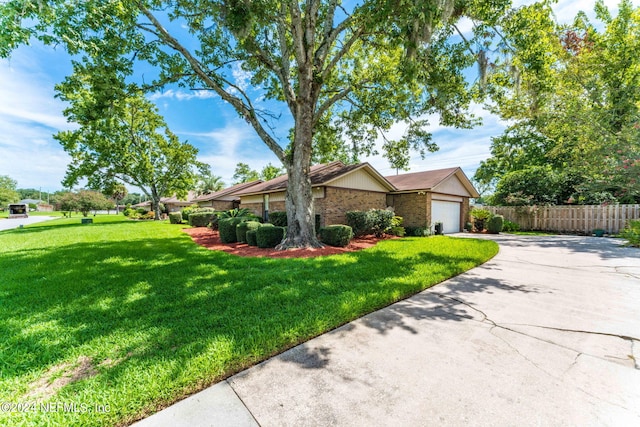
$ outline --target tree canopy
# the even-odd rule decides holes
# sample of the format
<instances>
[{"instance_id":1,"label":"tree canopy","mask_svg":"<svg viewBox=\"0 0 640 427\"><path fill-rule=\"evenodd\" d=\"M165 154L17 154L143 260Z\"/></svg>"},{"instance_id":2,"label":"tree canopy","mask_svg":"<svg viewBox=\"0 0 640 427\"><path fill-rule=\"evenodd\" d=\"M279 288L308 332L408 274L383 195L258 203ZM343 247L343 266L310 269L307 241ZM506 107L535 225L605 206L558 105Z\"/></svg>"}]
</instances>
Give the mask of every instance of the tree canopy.
<instances>
[{"instance_id":1,"label":"tree canopy","mask_svg":"<svg viewBox=\"0 0 640 427\"><path fill-rule=\"evenodd\" d=\"M640 87L640 8L634 8L629 0L620 2L618 15L613 17L602 1L597 1L595 9L597 22L591 22L580 12L571 25L559 25L554 23L549 9L539 5L523 8L522 28L513 28L507 37L514 41L514 33L521 31L512 61L522 60L536 48L545 52L544 60L535 67L522 67L523 72L515 75L505 62L492 77L496 112L514 123L500 136L492 140L492 158L482 163L475 176L479 182L497 182L495 202L503 204L564 203L640 202ZM514 185L526 176L537 176L540 181L525 188ZM498 83L516 79L505 87ZM546 168L546 173L540 174L541 168Z\"/></svg>"},{"instance_id":2,"label":"tree canopy","mask_svg":"<svg viewBox=\"0 0 640 427\"><path fill-rule=\"evenodd\" d=\"M138 187L152 202L157 219L160 219L160 201L162 197L176 195L183 198L196 183L196 167L204 172L209 168L196 160L197 149L189 144L182 142L169 130L153 104L143 96L130 96L114 101L98 115L95 111L95 98L85 82L76 75L57 87L61 98L70 102L70 107L64 111L69 120L81 125L78 129L57 133L55 137L72 159L67 171L63 184L70 188L86 177L91 188L114 188L118 181Z\"/></svg>"},{"instance_id":3,"label":"tree canopy","mask_svg":"<svg viewBox=\"0 0 640 427\"><path fill-rule=\"evenodd\" d=\"M0 175L0 207L4 208L11 203L18 201L20 197L16 189L17 185L17 181L6 175Z\"/></svg>"},{"instance_id":4,"label":"tree canopy","mask_svg":"<svg viewBox=\"0 0 640 427\"><path fill-rule=\"evenodd\" d=\"M505 15L511 2L507 0L474 1L435 0L431 1L363 0L344 4L338 0L275 1L209 0L161 1L157 0L117 1L87 0L70 2L66 0L42 1L9 0L0 5L0 54L7 55L11 49L35 36L47 43L61 43L76 59L73 72L92 77L95 103L93 114L99 115L138 88L154 91L173 85L211 91L235 108L284 166L289 176L286 200L288 223L287 237L280 247L319 246L314 229L313 201L309 171L312 162L338 158L356 160L361 156L375 153L378 138L383 137L382 150L395 168L406 168L411 150L424 154L437 149L428 130L428 117L435 113L443 126L469 127L474 123L467 110L472 97L463 73L477 59L482 41L495 35L491 28ZM386 132L397 122L407 123L406 133L392 140ZM455 24L465 17L474 23L473 34L463 35ZM140 75L139 63L153 67L155 73ZM280 121L294 124L283 130Z\"/></svg>"}]
</instances>

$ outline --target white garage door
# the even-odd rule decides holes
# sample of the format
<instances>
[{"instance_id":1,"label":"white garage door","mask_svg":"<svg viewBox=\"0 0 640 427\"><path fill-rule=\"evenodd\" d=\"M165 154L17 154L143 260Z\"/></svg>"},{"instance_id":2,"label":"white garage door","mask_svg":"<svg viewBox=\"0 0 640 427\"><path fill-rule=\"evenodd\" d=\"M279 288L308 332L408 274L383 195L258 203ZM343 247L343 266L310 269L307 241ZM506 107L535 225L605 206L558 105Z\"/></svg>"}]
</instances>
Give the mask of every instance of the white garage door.
<instances>
[{"instance_id":1,"label":"white garage door","mask_svg":"<svg viewBox=\"0 0 640 427\"><path fill-rule=\"evenodd\" d=\"M443 201L434 200L432 203L431 220L435 231L435 222L443 222L443 229L444 233L454 233L460 231L460 225L461 203L457 202Z\"/></svg>"}]
</instances>

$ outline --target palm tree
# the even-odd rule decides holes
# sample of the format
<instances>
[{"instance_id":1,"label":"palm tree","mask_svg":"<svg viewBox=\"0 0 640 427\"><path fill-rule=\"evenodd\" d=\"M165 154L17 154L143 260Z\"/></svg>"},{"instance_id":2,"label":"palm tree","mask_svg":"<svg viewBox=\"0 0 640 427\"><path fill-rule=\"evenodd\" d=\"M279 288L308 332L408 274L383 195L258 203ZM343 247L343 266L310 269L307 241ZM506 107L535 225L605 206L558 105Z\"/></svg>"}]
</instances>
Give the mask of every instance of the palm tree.
<instances>
[{"instance_id":1,"label":"palm tree","mask_svg":"<svg viewBox=\"0 0 640 427\"><path fill-rule=\"evenodd\" d=\"M213 175L203 175L199 178L196 190L197 195L209 194L220 190L224 188L224 182L222 181L222 177Z\"/></svg>"}]
</instances>

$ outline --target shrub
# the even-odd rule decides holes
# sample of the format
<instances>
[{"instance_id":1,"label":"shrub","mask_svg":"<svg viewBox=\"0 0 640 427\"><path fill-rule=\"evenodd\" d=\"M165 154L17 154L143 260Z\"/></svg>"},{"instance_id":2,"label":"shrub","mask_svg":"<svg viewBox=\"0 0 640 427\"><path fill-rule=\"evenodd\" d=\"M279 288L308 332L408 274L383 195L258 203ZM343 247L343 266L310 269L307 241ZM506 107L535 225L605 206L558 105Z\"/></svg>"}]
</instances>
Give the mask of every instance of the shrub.
<instances>
[{"instance_id":1,"label":"shrub","mask_svg":"<svg viewBox=\"0 0 640 427\"><path fill-rule=\"evenodd\" d=\"M403 217L399 216L393 216L391 223L391 227L399 227L403 225Z\"/></svg>"},{"instance_id":2,"label":"shrub","mask_svg":"<svg viewBox=\"0 0 640 427\"><path fill-rule=\"evenodd\" d=\"M471 209L470 215L473 220L474 226L476 231L482 232L485 228L485 222L492 217L491 212L485 209Z\"/></svg>"},{"instance_id":3,"label":"shrub","mask_svg":"<svg viewBox=\"0 0 640 427\"><path fill-rule=\"evenodd\" d=\"M246 218L242 217L234 217L230 218L222 218L218 221L220 238L222 243L233 243L237 242L236 226L242 222L246 222Z\"/></svg>"},{"instance_id":4,"label":"shrub","mask_svg":"<svg viewBox=\"0 0 640 427\"><path fill-rule=\"evenodd\" d=\"M270 227L271 226L263 227L259 227L256 231L256 240L258 248L272 248L279 244L283 239L285 235L286 229L283 227L276 226Z\"/></svg>"},{"instance_id":5,"label":"shrub","mask_svg":"<svg viewBox=\"0 0 640 427\"><path fill-rule=\"evenodd\" d=\"M137 213L135 209L130 208L126 208L123 212L123 215L127 217L136 217L137 215Z\"/></svg>"},{"instance_id":6,"label":"shrub","mask_svg":"<svg viewBox=\"0 0 640 427\"><path fill-rule=\"evenodd\" d=\"M211 221L214 214L213 212L190 212L188 222L193 227L204 227L208 226Z\"/></svg>"},{"instance_id":7,"label":"shrub","mask_svg":"<svg viewBox=\"0 0 640 427\"><path fill-rule=\"evenodd\" d=\"M351 227L346 225L331 225L320 229L320 240L325 243L331 246L344 247L348 245L350 241L353 237L353 232Z\"/></svg>"},{"instance_id":8,"label":"shrub","mask_svg":"<svg viewBox=\"0 0 640 427\"><path fill-rule=\"evenodd\" d=\"M287 227L288 223L287 218L287 213L285 212L280 211L276 211L274 212L270 212L268 216L268 219L270 223L274 224L274 226Z\"/></svg>"},{"instance_id":9,"label":"shrub","mask_svg":"<svg viewBox=\"0 0 640 427\"><path fill-rule=\"evenodd\" d=\"M226 218L245 217L249 215L252 215L250 210L246 208L235 208L223 212L220 214L220 218Z\"/></svg>"},{"instance_id":10,"label":"shrub","mask_svg":"<svg viewBox=\"0 0 640 427\"><path fill-rule=\"evenodd\" d=\"M215 212L211 219L209 226L212 230L218 230L218 226L219 218Z\"/></svg>"},{"instance_id":11,"label":"shrub","mask_svg":"<svg viewBox=\"0 0 640 427\"><path fill-rule=\"evenodd\" d=\"M393 227L394 215L392 211L377 209L370 209L367 211L351 211L346 213L347 223L353 230L354 235L359 236L370 234L374 234L379 237ZM400 216L396 221L402 221Z\"/></svg>"},{"instance_id":12,"label":"shrub","mask_svg":"<svg viewBox=\"0 0 640 427\"><path fill-rule=\"evenodd\" d=\"M369 210L369 211L373 218L373 223L372 232L378 237L382 236L386 232L391 229L394 216L393 212L388 210L374 209Z\"/></svg>"},{"instance_id":13,"label":"shrub","mask_svg":"<svg viewBox=\"0 0 640 427\"><path fill-rule=\"evenodd\" d=\"M405 229L405 235L408 236L424 237L428 236L432 233L431 232L429 227L404 227Z\"/></svg>"},{"instance_id":14,"label":"shrub","mask_svg":"<svg viewBox=\"0 0 640 427\"><path fill-rule=\"evenodd\" d=\"M493 234L497 234L501 232L503 228L504 221L504 217L501 215L493 215L489 220L487 226L489 233Z\"/></svg>"},{"instance_id":15,"label":"shrub","mask_svg":"<svg viewBox=\"0 0 640 427\"><path fill-rule=\"evenodd\" d=\"M389 231L389 233L395 236L402 237L403 237L406 235L406 231L404 227L400 226L393 226Z\"/></svg>"},{"instance_id":16,"label":"shrub","mask_svg":"<svg viewBox=\"0 0 640 427\"><path fill-rule=\"evenodd\" d=\"M139 215L139 218L142 219L152 220L155 219L155 213L152 211L150 211L142 215Z\"/></svg>"},{"instance_id":17,"label":"shrub","mask_svg":"<svg viewBox=\"0 0 640 427\"><path fill-rule=\"evenodd\" d=\"M260 223L256 221L245 221L237 224L236 229L236 236L237 242L243 243L247 243L247 239L246 234L249 230L255 230L260 227Z\"/></svg>"},{"instance_id":18,"label":"shrub","mask_svg":"<svg viewBox=\"0 0 640 427\"><path fill-rule=\"evenodd\" d=\"M516 232L520 230L520 226L516 223L508 220L505 220L503 224L503 229L501 229L505 232Z\"/></svg>"},{"instance_id":19,"label":"shrub","mask_svg":"<svg viewBox=\"0 0 640 427\"><path fill-rule=\"evenodd\" d=\"M183 220L188 221L190 213L194 211L195 209L199 209L199 207L197 204L193 204L193 205L183 208L181 212L182 214Z\"/></svg>"},{"instance_id":20,"label":"shrub","mask_svg":"<svg viewBox=\"0 0 640 427\"><path fill-rule=\"evenodd\" d=\"M246 237L247 244L250 246L257 246L257 229L250 229L252 230L247 230Z\"/></svg>"},{"instance_id":21,"label":"shrub","mask_svg":"<svg viewBox=\"0 0 640 427\"><path fill-rule=\"evenodd\" d=\"M621 231L621 236L628 241L628 245L635 247L640 247L640 220L630 220L626 227Z\"/></svg>"},{"instance_id":22,"label":"shrub","mask_svg":"<svg viewBox=\"0 0 640 427\"><path fill-rule=\"evenodd\" d=\"M353 232L355 236L359 236L364 235L369 233L372 227L373 220L371 216L368 211L350 211L346 213L347 224L351 227Z\"/></svg>"},{"instance_id":23,"label":"shrub","mask_svg":"<svg viewBox=\"0 0 640 427\"><path fill-rule=\"evenodd\" d=\"M171 212L173 213L169 213L169 219L171 224L181 224L182 222L182 213L180 212Z\"/></svg>"}]
</instances>

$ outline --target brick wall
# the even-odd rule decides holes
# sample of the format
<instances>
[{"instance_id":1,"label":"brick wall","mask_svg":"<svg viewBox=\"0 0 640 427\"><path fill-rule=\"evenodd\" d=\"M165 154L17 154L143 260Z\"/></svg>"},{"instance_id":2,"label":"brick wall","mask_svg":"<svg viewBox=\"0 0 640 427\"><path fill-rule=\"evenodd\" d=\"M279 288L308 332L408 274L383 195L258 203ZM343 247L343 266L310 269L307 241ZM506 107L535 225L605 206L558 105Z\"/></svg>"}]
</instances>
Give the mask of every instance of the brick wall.
<instances>
[{"instance_id":1,"label":"brick wall","mask_svg":"<svg viewBox=\"0 0 640 427\"><path fill-rule=\"evenodd\" d=\"M232 209L235 207L233 201L226 201L214 200L210 202L212 207L217 210L224 211Z\"/></svg>"},{"instance_id":2,"label":"brick wall","mask_svg":"<svg viewBox=\"0 0 640 427\"><path fill-rule=\"evenodd\" d=\"M464 198L463 199L462 205L461 220L460 229L463 230L466 223L467 222L469 222L470 202L470 198L466 197Z\"/></svg>"},{"instance_id":3,"label":"brick wall","mask_svg":"<svg viewBox=\"0 0 640 427\"><path fill-rule=\"evenodd\" d=\"M246 208L254 214L260 217L262 217L263 213L263 203L243 203L239 206L242 208Z\"/></svg>"},{"instance_id":4,"label":"brick wall","mask_svg":"<svg viewBox=\"0 0 640 427\"><path fill-rule=\"evenodd\" d=\"M386 209L386 193L331 187L325 187L325 197L314 200L315 213L321 215L321 226L336 224L346 224L346 212L351 211L374 209Z\"/></svg>"},{"instance_id":5,"label":"brick wall","mask_svg":"<svg viewBox=\"0 0 640 427\"><path fill-rule=\"evenodd\" d=\"M390 206L392 206L396 215L403 217L403 225L413 227L423 227L429 224L430 220L430 213L428 207L430 204L430 194L405 193L403 194L393 194L388 196L387 200Z\"/></svg>"}]
</instances>

